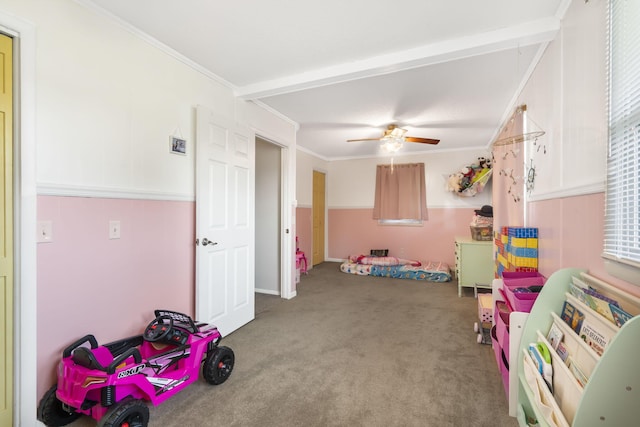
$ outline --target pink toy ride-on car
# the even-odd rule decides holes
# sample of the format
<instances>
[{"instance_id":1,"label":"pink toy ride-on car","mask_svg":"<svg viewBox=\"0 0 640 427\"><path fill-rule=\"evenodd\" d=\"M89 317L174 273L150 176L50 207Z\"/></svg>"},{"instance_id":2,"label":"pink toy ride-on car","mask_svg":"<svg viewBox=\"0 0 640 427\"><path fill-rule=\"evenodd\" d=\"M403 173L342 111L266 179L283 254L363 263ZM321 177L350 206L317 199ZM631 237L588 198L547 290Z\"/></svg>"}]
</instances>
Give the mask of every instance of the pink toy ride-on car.
<instances>
[{"instance_id":1,"label":"pink toy ride-on car","mask_svg":"<svg viewBox=\"0 0 640 427\"><path fill-rule=\"evenodd\" d=\"M208 383L215 385L221 384L227 380L233 369L235 358L233 351L229 347L219 346L222 337L215 325L196 323L187 315L167 310L155 310L155 318L146 328L143 334L99 346L93 335L87 335L65 348L57 370L57 383L45 393L38 406L38 419L50 427L67 425L83 415L87 415L97 420L100 427L120 426L145 427L149 420L149 411L145 401L157 405L174 395L198 379L201 363L203 376Z\"/></svg>"}]
</instances>

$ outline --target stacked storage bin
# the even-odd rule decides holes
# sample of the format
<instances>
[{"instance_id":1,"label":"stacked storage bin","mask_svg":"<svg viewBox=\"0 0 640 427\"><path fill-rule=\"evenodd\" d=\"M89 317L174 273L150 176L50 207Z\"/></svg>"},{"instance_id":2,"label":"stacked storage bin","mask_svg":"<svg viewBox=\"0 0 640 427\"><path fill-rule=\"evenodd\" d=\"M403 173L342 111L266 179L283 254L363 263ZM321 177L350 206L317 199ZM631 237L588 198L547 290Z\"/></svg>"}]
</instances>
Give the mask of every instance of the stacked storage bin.
<instances>
[{"instance_id":1,"label":"stacked storage bin","mask_svg":"<svg viewBox=\"0 0 640 427\"><path fill-rule=\"evenodd\" d=\"M511 311L505 301L496 301L493 317L496 323L491 330L492 345L497 364L503 381L503 386L508 397L509 383L509 324Z\"/></svg>"},{"instance_id":2,"label":"stacked storage bin","mask_svg":"<svg viewBox=\"0 0 640 427\"><path fill-rule=\"evenodd\" d=\"M537 272L510 272L504 271L502 277L503 287L499 290L505 301L495 301L494 316L495 324L491 331L492 343L497 363L502 376L504 388L509 397L510 330L511 316L512 312L530 312L539 294L541 287L545 284L546 278Z\"/></svg>"},{"instance_id":3,"label":"stacked storage bin","mask_svg":"<svg viewBox=\"0 0 640 427\"><path fill-rule=\"evenodd\" d=\"M503 272L538 272L538 229L529 227L502 227L500 233L496 233L495 240L495 244L497 249L496 260L496 276L501 278Z\"/></svg>"},{"instance_id":4,"label":"stacked storage bin","mask_svg":"<svg viewBox=\"0 0 640 427\"><path fill-rule=\"evenodd\" d=\"M495 324L491 331L492 343L497 363L502 376L504 388L509 397L509 357L510 351L509 328L511 313L517 311L529 312L539 293L515 293L516 288L544 284L544 278L538 272L538 229L521 227L501 227L500 232L496 231L494 241L496 249L496 277L502 278L504 284L501 292L506 301L496 301L494 309L494 316Z\"/></svg>"}]
</instances>

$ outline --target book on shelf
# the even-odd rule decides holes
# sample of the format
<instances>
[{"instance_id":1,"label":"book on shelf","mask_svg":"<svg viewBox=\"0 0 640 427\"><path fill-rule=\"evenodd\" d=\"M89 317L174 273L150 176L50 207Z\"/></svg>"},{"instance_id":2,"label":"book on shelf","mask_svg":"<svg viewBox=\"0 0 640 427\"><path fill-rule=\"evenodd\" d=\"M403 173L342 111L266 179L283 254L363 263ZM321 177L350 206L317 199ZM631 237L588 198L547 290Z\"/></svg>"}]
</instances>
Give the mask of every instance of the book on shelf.
<instances>
[{"instance_id":1,"label":"book on shelf","mask_svg":"<svg viewBox=\"0 0 640 427\"><path fill-rule=\"evenodd\" d=\"M549 331L547 335L547 339L551 346L554 350L557 350L558 346L561 342L563 338L564 335L560 328L554 323L552 323L552 324Z\"/></svg>"},{"instance_id":2,"label":"book on shelf","mask_svg":"<svg viewBox=\"0 0 640 427\"><path fill-rule=\"evenodd\" d=\"M543 342L529 343L529 354L537 370L543 378L549 389L553 394L553 372L552 361L549 348Z\"/></svg>"},{"instance_id":3,"label":"book on shelf","mask_svg":"<svg viewBox=\"0 0 640 427\"><path fill-rule=\"evenodd\" d=\"M571 372L578 382L582 387L585 387L588 381L588 377L587 377L579 366L574 360L570 358L568 365L569 368Z\"/></svg>"},{"instance_id":4,"label":"book on shelf","mask_svg":"<svg viewBox=\"0 0 640 427\"><path fill-rule=\"evenodd\" d=\"M581 282L580 282L574 277L572 282L569 286L569 293L573 295L577 299L583 303L588 304L585 294L584 290L588 288Z\"/></svg>"},{"instance_id":5,"label":"book on shelf","mask_svg":"<svg viewBox=\"0 0 640 427\"><path fill-rule=\"evenodd\" d=\"M597 329L588 319L583 319L582 325L579 334L580 338L584 340L597 354L601 356L606 346L611 338L610 334Z\"/></svg>"},{"instance_id":6,"label":"book on shelf","mask_svg":"<svg viewBox=\"0 0 640 427\"><path fill-rule=\"evenodd\" d=\"M611 322L614 322L614 318L611 310L611 306L619 307L619 303L615 300L607 297L592 289L585 289L584 292L587 305L595 311L607 319Z\"/></svg>"},{"instance_id":7,"label":"book on shelf","mask_svg":"<svg viewBox=\"0 0 640 427\"><path fill-rule=\"evenodd\" d=\"M633 316L623 309L617 300L613 299L602 294L596 289L588 285L580 279L573 277L569 287L569 292L580 301L613 323L620 327Z\"/></svg>"},{"instance_id":8,"label":"book on shelf","mask_svg":"<svg viewBox=\"0 0 640 427\"><path fill-rule=\"evenodd\" d=\"M565 301L563 307L561 315L562 320L566 322L578 335L580 332L584 318L584 314L568 301Z\"/></svg>"},{"instance_id":9,"label":"book on shelf","mask_svg":"<svg viewBox=\"0 0 640 427\"><path fill-rule=\"evenodd\" d=\"M625 323L633 317L633 316L621 308L617 306L610 306L611 311L613 316L614 322L618 327L622 327Z\"/></svg>"},{"instance_id":10,"label":"book on shelf","mask_svg":"<svg viewBox=\"0 0 640 427\"><path fill-rule=\"evenodd\" d=\"M569 353L564 343L560 342L555 350L565 364L568 364L570 360Z\"/></svg>"}]
</instances>

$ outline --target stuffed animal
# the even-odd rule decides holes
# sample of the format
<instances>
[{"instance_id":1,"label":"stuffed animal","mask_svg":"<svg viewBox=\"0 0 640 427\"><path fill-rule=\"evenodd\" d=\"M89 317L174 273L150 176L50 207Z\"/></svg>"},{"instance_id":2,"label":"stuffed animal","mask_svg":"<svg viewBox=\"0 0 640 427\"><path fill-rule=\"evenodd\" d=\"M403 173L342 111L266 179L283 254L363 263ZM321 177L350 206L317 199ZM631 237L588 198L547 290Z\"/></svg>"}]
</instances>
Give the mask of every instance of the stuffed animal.
<instances>
[{"instance_id":1,"label":"stuffed animal","mask_svg":"<svg viewBox=\"0 0 640 427\"><path fill-rule=\"evenodd\" d=\"M460 172L462 174L462 178L460 182L460 187L462 188L458 191L463 191L471 185L474 174L474 169L468 166L467 167L463 167Z\"/></svg>"},{"instance_id":2,"label":"stuffed animal","mask_svg":"<svg viewBox=\"0 0 640 427\"><path fill-rule=\"evenodd\" d=\"M483 157L479 157L478 160L479 167L482 169L490 169L491 167L491 159L490 159Z\"/></svg>"},{"instance_id":3,"label":"stuffed animal","mask_svg":"<svg viewBox=\"0 0 640 427\"><path fill-rule=\"evenodd\" d=\"M461 191L460 184L462 177L463 177L461 173L453 173L455 174L450 174L447 181L447 190L450 191L455 192L459 192Z\"/></svg>"}]
</instances>

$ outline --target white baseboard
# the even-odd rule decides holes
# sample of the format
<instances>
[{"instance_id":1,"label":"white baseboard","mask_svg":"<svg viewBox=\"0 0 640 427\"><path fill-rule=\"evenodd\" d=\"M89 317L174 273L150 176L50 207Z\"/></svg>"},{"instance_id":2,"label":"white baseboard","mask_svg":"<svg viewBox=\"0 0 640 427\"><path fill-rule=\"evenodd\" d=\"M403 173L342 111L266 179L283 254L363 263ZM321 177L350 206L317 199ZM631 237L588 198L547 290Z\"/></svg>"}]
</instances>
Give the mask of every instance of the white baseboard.
<instances>
[{"instance_id":1,"label":"white baseboard","mask_svg":"<svg viewBox=\"0 0 640 427\"><path fill-rule=\"evenodd\" d=\"M278 296L280 295L280 292L275 290L254 288L255 293L266 294Z\"/></svg>"}]
</instances>

